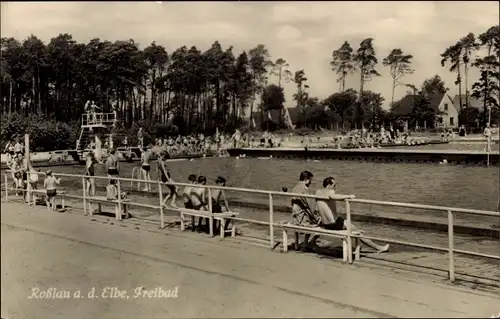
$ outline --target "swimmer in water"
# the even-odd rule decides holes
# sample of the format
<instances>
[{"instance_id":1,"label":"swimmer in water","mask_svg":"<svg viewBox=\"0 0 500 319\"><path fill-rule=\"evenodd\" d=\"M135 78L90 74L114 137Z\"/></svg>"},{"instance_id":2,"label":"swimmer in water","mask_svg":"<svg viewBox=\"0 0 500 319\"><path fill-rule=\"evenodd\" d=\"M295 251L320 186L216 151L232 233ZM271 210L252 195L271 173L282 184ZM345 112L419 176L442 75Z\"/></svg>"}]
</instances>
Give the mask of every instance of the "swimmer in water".
<instances>
[{"instance_id":1,"label":"swimmer in water","mask_svg":"<svg viewBox=\"0 0 500 319\"><path fill-rule=\"evenodd\" d=\"M151 151L148 147L144 147L143 152L141 152L141 175L145 180L150 181L151 181L150 172L151 167L150 166L150 159L152 154ZM151 184L147 182L143 191L147 192L151 192Z\"/></svg>"},{"instance_id":2,"label":"swimmer in water","mask_svg":"<svg viewBox=\"0 0 500 319\"><path fill-rule=\"evenodd\" d=\"M55 211L56 208L54 204L55 197L57 193L56 189L56 185L60 183L60 179L57 178L53 175L51 170L46 171L46 177L44 181L44 187L46 190L46 203L48 210L52 210L51 209Z\"/></svg>"}]
</instances>

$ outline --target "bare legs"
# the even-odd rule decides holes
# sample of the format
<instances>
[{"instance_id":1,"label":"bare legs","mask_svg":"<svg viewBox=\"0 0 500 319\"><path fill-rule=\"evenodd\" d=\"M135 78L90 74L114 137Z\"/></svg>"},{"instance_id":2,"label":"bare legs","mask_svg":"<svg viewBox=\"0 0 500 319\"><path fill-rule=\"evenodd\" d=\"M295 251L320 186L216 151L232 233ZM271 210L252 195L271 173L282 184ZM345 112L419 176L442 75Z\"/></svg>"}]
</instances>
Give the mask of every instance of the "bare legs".
<instances>
[{"instance_id":1,"label":"bare legs","mask_svg":"<svg viewBox=\"0 0 500 319\"><path fill-rule=\"evenodd\" d=\"M389 245L387 244L383 246L378 245L371 240L369 239L364 239L360 238L360 241L367 246L376 250L380 253L383 252L385 252L389 250ZM352 224L351 225L351 230L354 231L359 231L359 229Z\"/></svg>"}]
</instances>

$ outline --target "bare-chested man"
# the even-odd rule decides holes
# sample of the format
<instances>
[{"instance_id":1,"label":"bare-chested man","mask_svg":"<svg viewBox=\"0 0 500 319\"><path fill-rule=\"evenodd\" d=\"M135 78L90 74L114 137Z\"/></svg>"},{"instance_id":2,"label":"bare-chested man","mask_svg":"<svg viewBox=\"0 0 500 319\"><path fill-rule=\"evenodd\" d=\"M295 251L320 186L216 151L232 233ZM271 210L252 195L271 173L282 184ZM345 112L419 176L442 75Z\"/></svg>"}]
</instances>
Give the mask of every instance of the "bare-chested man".
<instances>
[{"instance_id":1,"label":"bare-chested man","mask_svg":"<svg viewBox=\"0 0 500 319\"><path fill-rule=\"evenodd\" d=\"M118 177L119 175L119 163L118 158L116 155L116 151L113 149L111 149L110 153L107 158L106 160L106 164L108 175L108 177Z\"/></svg>"},{"instance_id":2,"label":"bare-chested man","mask_svg":"<svg viewBox=\"0 0 500 319\"><path fill-rule=\"evenodd\" d=\"M321 226L326 229L331 230L342 230L346 229L345 222L343 218L338 213L335 200L340 198L335 194L336 182L333 177L326 177L323 182L323 189L318 189L315 195L331 199L329 200L316 199L316 208L321 218ZM360 239L362 243L374 249L378 252L385 252L389 250L389 245L381 246L368 239ZM352 231L359 230L355 226L351 224Z\"/></svg>"}]
</instances>

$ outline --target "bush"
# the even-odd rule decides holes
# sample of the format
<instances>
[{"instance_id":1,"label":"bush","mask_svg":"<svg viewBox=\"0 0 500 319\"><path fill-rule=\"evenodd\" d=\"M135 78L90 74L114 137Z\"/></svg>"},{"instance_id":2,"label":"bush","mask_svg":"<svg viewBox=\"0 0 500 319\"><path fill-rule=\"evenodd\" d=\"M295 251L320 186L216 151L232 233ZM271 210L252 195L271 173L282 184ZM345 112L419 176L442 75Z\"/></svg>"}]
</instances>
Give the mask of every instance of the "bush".
<instances>
[{"instance_id":1,"label":"bush","mask_svg":"<svg viewBox=\"0 0 500 319\"><path fill-rule=\"evenodd\" d=\"M46 151L74 149L76 144L77 134L78 130L73 125L63 122L58 122L52 119L48 119L46 116L37 114L26 117L17 113L13 113L6 116L2 117L1 123L0 140L2 151L8 141L19 140L24 142L24 134L29 134L30 138L30 149L37 152Z\"/></svg>"}]
</instances>

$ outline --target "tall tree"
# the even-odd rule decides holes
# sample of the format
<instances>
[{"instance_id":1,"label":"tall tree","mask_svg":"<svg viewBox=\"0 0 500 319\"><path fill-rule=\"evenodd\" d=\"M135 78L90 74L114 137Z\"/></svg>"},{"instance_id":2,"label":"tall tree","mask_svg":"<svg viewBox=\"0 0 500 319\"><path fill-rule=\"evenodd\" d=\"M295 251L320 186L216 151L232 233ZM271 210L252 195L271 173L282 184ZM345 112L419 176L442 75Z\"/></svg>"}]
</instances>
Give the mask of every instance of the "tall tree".
<instances>
[{"instance_id":1,"label":"tall tree","mask_svg":"<svg viewBox=\"0 0 500 319\"><path fill-rule=\"evenodd\" d=\"M466 91L465 92L465 102L467 108L469 105L469 96L468 75L469 67L471 60L473 52L479 48L479 44L476 41L475 35L473 33L469 33L459 41L462 52L462 61L464 65L464 69L465 87Z\"/></svg>"},{"instance_id":2,"label":"tall tree","mask_svg":"<svg viewBox=\"0 0 500 319\"><path fill-rule=\"evenodd\" d=\"M380 76L380 74L376 71L375 67L378 62L375 51L373 45L373 38L367 38L362 41L359 48L354 56L354 61L356 62L357 66L360 71L360 95L363 91L364 87L366 81L370 81L374 76Z\"/></svg>"},{"instance_id":3,"label":"tall tree","mask_svg":"<svg viewBox=\"0 0 500 319\"><path fill-rule=\"evenodd\" d=\"M354 56L354 60L357 64L357 66L360 71L360 89L359 96L361 96L363 92L365 83L366 81L370 81L374 76L380 76L380 74L376 71L375 67L378 62L373 44L373 38L367 38L362 41L359 48ZM364 101L360 99L357 104L358 104L356 115L356 120L358 123L361 119L363 106L361 103Z\"/></svg>"},{"instance_id":4,"label":"tall tree","mask_svg":"<svg viewBox=\"0 0 500 319\"><path fill-rule=\"evenodd\" d=\"M450 66L449 71L457 73L457 78L454 85L458 85L460 110L461 114L463 109L462 96L462 89L461 66L462 56L461 54L462 50L460 42L455 44L449 47L441 54L441 65L444 67L448 62Z\"/></svg>"},{"instance_id":5,"label":"tall tree","mask_svg":"<svg viewBox=\"0 0 500 319\"><path fill-rule=\"evenodd\" d=\"M410 66L412 62L413 55L408 54L404 54L402 50L398 48L399 49L393 49L388 56L383 59L383 66L389 66L392 79L392 83L391 106L394 101L395 88L402 83L399 82L399 80L406 75L413 73L414 71Z\"/></svg>"},{"instance_id":6,"label":"tall tree","mask_svg":"<svg viewBox=\"0 0 500 319\"><path fill-rule=\"evenodd\" d=\"M444 82L443 81L440 76L436 74L433 77L425 79L421 87L421 90L424 95L427 95L437 93L446 93L447 89Z\"/></svg>"},{"instance_id":7,"label":"tall tree","mask_svg":"<svg viewBox=\"0 0 500 319\"><path fill-rule=\"evenodd\" d=\"M292 75L291 71L289 69L290 65L284 59L280 58L278 58L272 65L271 74L277 76L278 80L278 87L282 87L282 81L287 82L291 79Z\"/></svg>"},{"instance_id":8,"label":"tall tree","mask_svg":"<svg viewBox=\"0 0 500 319\"><path fill-rule=\"evenodd\" d=\"M252 75L252 79L253 97L252 102L250 108L250 123L252 123L253 109L256 97L258 94L262 93L264 86L267 81L267 68L273 64L270 60L270 55L268 50L263 44L259 44L254 48L250 50L248 54L249 58L249 62Z\"/></svg>"},{"instance_id":9,"label":"tall tree","mask_svg":"<svg viewBox=\"0 0 500 319\"><path fill-rule=\"evenodd\" d=\"M340 92L345 91L345 81L347 76L352 73L355 69L355 65L353 59L353 50L349 42L345 41L340 48L332 52L332 60L329 64L332 66L332 70L336 72L337 76L337 81L340 85Z\"/></svg>"},{"instance_id":10,"label":"tall tree","mask_svg":"<svg viewBox=\"0 0 500 319\"><path fill-rule=\"evenodd\" d=\"M297 108L298 106L299 110L304 107L307 100L309 96L305 89L309 88L310 87L306 84L307 80L304 70L299 70L295 72L294 77L294 82L297 86L297 91L293 96L293 97L297 103Z\"/></svg>"},{"instance_id":11,"label":"tall tree","mask_svg":"<svg viewBox=\"0 0 500 319\"><path fill-rule=\"evenodd\" d=\"M478 81L474 83L472 87L473 91L472 96L483 100L484 111L482 115L482 124L484 125L488 120L489 114L495 113L498 114L500 95L500 26L496 25L491 27L485 32L478 36L479 43L482 48L486 50L486 56L478 58L472 65L480 69L480 77ZM493 110L497 110L497 112L492 112Z\"/></svg>"}]
</instances>

